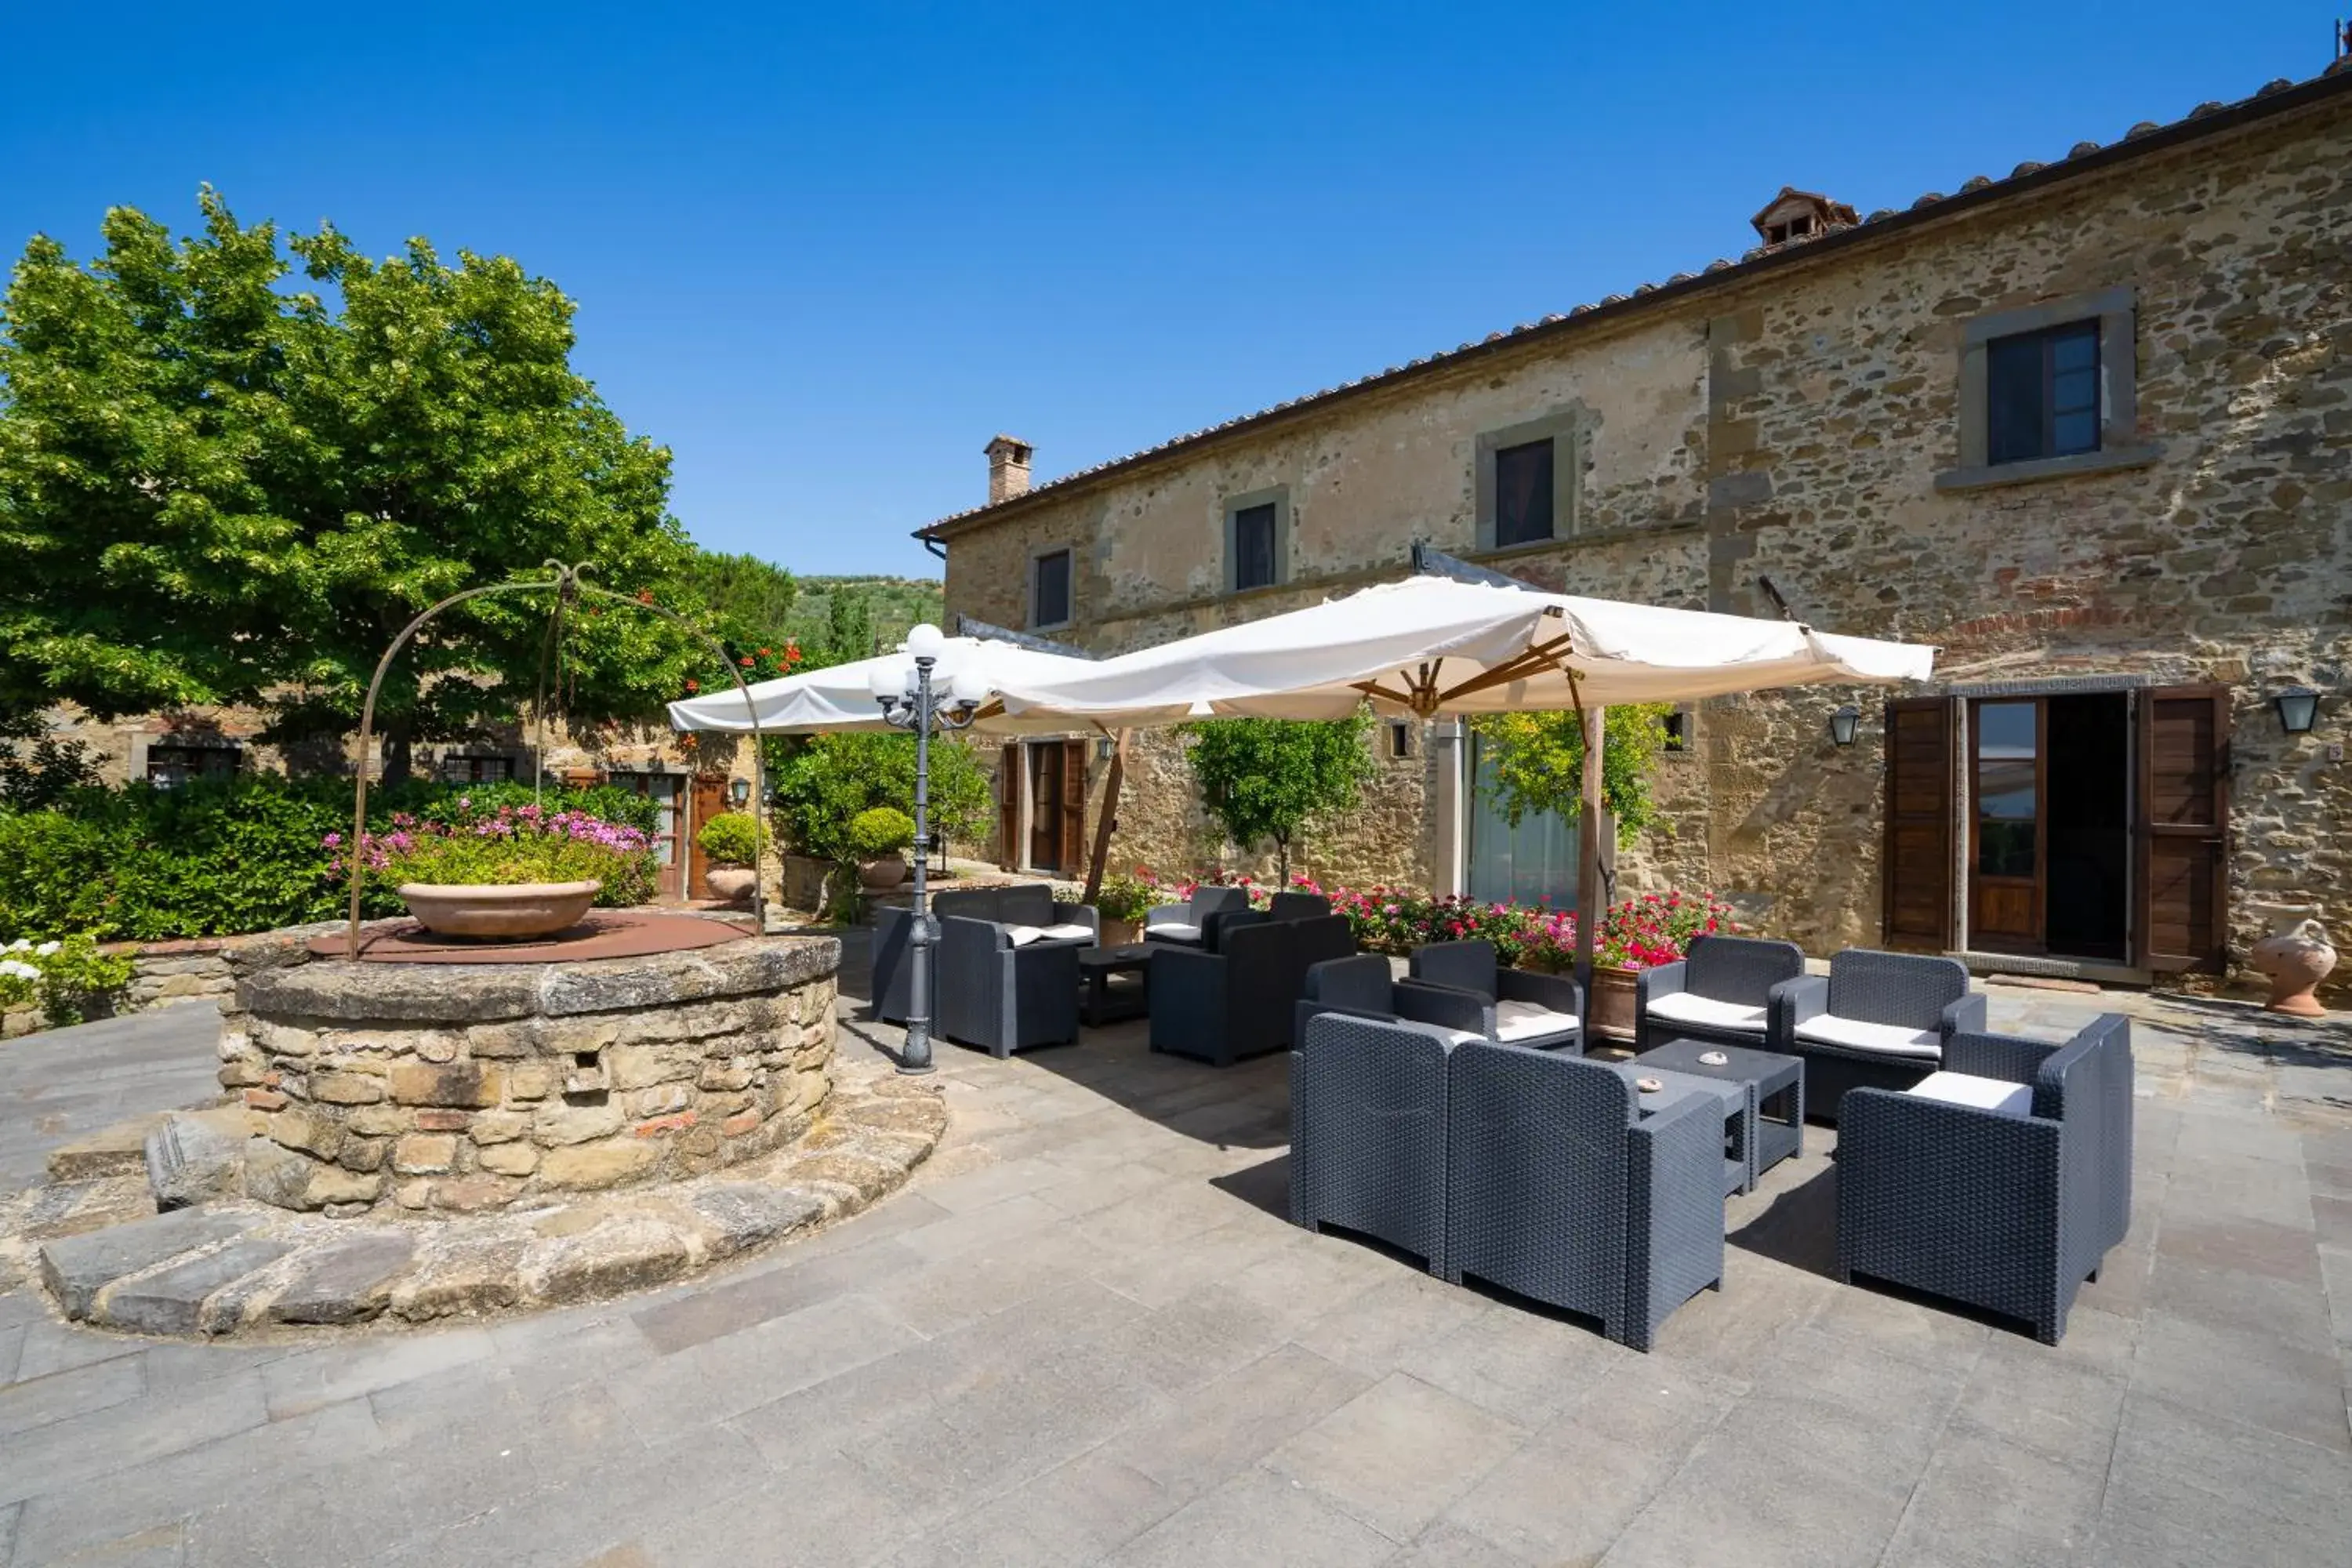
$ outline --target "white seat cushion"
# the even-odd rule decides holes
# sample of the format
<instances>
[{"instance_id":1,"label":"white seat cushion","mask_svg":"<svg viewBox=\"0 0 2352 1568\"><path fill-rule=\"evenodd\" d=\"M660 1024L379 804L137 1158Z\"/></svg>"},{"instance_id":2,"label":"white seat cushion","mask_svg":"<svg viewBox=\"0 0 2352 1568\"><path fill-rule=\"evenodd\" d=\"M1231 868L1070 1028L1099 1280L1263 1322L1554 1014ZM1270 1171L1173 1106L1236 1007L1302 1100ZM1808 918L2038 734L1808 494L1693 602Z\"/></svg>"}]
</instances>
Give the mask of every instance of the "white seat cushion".
<instances>
[{"instance_id":1,"label":"white seat cushion","mask_svg":"<svg viewBox=\"0 0 2352 1568\"><path fill-rule=\"evenodd\" d=\"M1045 938L1047 933L1045 929L1018 924L1011 924L1004 927L1010 943L1016 947L1028 945Z\"/></svg>"},{"instance_id":2,"label":"white seat cushion","mask_svg":"<svg viewBox=\"0 0 2352 1568\"><path fill-rule=\"evenodd\" d=\"M1197 924L1176 921L1165 921L1146 925L1146 934L1168 941L1185 942L1199 942L1202 939L1202 930Z\"/></svg>"},{"instance_id":3,"label":"white seat cushion","mask_svg":"<svg viewBox=\"0 0 2352 1568\"><path fill-rule=\"evenodd\" d=\"M1496 1039L1506 1042L1572 1031L1577 1027L1577 1021L1573 1016L1523 1001L1503 1000L1496 1004Z\"/></svg>"},{"instance_id":4,"label":"white seat cushion","mask_svg":"<svg viewBox=\"0 0 2352 1568\"><path fill-rule=\"evenodd\" d=\"M1057 924L1042 929L1041 935L1044 939L1061 941L1095 938L1096 933L1093 929L1081 923L1067 922Z\"/></svg>"},{"instance_id":5,"label":"white seat cushion","mask_svg":"<svg viewBox=\"0 0 2352 1568\"><path fill-rule=\"evenodd\" d=\"M1760 1006L1727 1002L1688 993L1670 993L1652 998L1646 1010L1651 1017L1717 1029L1735 1029L1762 1035L1767 1027L1766 1010Z\"/></svg>"},{"instance_id":6,"label":"white seat cushion","mask_svg":"<svg viewBox=\"0 0 2352 1568\"><path fill-rule=\"evenodd\" d=\"M1823 1015L1797 1023L1794 1033L1799 1040L1854 1050L1928 1061L1940 1061L1940 1035L1934 1031L1916 1031L1898 1026L1882 1025Z\"/></svg>"},{"instance_id":7,"label":"white seat cushion","mask_svg":"<svg viewBox=\"0 0 2352 1568\"><path fill-rule=\"evenodd\" d=\"M1907 1090L1908 1094L1990 1111L2001 1116L2023 1118L2031 1114L2032 1096L2030 1086L1938 1069Z\"/></svg>"}]
</instances>

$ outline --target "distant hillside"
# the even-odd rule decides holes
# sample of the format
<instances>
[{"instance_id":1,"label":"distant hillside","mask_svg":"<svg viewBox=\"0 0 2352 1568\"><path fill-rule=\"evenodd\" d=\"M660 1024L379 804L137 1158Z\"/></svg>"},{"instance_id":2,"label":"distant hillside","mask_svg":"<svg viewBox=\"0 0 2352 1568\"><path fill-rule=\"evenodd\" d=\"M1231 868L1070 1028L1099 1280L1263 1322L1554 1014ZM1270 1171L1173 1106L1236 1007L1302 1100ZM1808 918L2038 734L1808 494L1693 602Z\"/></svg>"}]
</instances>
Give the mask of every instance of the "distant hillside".
<instances>
[{"instance_id":1,"label":"distant hillside","mask_svg":"<svg viewBox=\"0 0 2352 1568\"><path fill-rule=\"evenodd\" d=\"M943 614L943 584L940 580L875 575L798 576L798 591L787 624L788 632L806 644L822 641L831 622L832 602L835 595L851 594L866 602L873 633L886 648L896 645L911 626L925 620L939 625Z\"/></svg>"}]
</instances>

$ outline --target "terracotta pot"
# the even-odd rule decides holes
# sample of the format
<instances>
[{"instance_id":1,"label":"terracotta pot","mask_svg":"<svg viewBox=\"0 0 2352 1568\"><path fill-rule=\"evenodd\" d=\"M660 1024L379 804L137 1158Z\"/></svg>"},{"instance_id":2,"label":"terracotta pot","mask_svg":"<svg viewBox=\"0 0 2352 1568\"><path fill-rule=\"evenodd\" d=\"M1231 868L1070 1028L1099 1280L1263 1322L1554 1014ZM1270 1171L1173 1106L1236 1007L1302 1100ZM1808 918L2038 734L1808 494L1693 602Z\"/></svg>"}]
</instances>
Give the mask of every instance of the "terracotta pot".
<instances>
[{"instance_id":1,"label":"terracotta pot","mask_svg":"<svg viewBox=\"0 0 2352 1568\"><path fill-rule=\"evenodd\" d=\"M2288 918L2273 935L2254 944L2250 954L2252 966L2269 979L2273 991L2264 1004L2265 1010L2302 1017L2324 1017L2326 1012L2312 994L2316 985L2333 971L2337 956L2317 920Z\"/></svg>"},{"instance_id":2,"label":"terracotta pot","mask_svg":"<svg viewBox=\"0 0 2352 1568\"><path fill-rule=\"evenodd\" d=\"M706 870L704 880L707 891L711 898L732 904L748 902L758 884L758 873L753 868L744 865L727 863L713 863Z\"/></svg>"},{"instance_id":3,"label":"terracotta pot","mask_svg":"<svg viewBox=\"0 0 2352 1568\"><path fill-rule=\"evenodd\" d=\"M476 885L402 884L396 890L413 916L427 929L443 935L499 939L516 939L543 936L577 924L587 913L602 886L601 881L592 880L551 884Z\"/></svg>"},{"instance_id":4,"label":"terracotta pot","mask_svg":"<svg viewBox=\"0 0 2352 1568\"><path fill-rule=\"evenodd\" d=\"M902 855L893 854L861 862L858 868L860 883L868 891L884 891L896 888L907 878L908 865Z\"/></svg>"},{"instance_id":5,"label":"terracotta pot","mask_svg":"<svg viewBox=\"0 0 2352 1568\"><path fill-rule=\"evenodd\" d=\"M1141 941L1141 928L1139 922L1106 916L1100 918L1099 943L1103 946L1121 946L1136 944Z\"/></svg>"},{"instance_id":6,"label":"terracotta pot","mask_svg":"<svg viewBox=\"0 0 2352 1568\"><path fill-rule=\"evenodd\" d=\"M1623 966L1605 966L1595 964L1588 1003L1587 1030L1590 1034L1631 1041L1635 1035L1636 969Z\"/></svg>"}]
</instances>

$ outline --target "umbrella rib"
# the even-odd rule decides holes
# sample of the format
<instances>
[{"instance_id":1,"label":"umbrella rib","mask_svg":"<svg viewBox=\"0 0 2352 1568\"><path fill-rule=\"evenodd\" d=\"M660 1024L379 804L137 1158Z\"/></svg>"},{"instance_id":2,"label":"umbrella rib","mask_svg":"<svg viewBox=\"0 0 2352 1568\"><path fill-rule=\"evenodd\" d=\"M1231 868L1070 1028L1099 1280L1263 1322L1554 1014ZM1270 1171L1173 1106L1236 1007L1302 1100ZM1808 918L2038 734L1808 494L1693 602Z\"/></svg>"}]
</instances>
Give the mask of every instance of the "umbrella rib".
<instances>
[{"instance_id":1,"label":"umbrella rib","mask_svg":"<svg viewBox=\"0 0 2352 1568\"><path fill-rule=\"evenodd\" d=\"M1415 705L1412 697L1381 685L1376 681L1352 682L1352 688L1370 696L1379 698L1412 709Z\"/></svg>"},{"instance_id":2,"label":"umbrella rib","mask_svg":"<svg viewBox=\"0 0 2352 1568\"><path fill-rule=\"evenodd\" d=\"M1554 666L1553 652L1570 643L1570 637L1564 635L1531 647L1509 660L1464 682L1443 694L1443 700L1453 700L1519 679Z\"/></svg>"}]
</instances>

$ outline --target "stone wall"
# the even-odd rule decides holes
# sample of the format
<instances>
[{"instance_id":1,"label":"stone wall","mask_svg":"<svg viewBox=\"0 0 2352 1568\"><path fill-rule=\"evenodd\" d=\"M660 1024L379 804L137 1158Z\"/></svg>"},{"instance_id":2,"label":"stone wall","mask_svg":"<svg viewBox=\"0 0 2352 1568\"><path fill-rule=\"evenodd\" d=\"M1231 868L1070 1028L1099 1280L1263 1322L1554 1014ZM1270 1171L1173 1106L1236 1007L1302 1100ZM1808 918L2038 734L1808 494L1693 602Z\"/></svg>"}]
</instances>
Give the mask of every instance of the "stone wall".
<instances>
[{"instance_id":1,"label":"stone wall","mask_svg":"<svg viewBox=\"0 0 2352 1568\"><path fill-rule=\"evenodd\" d=\"M291 936L239 950L240 980L219 1032L220 1083L268 1120L247 1149L248 1195L285 1207L354 1215L382 1206L434 1215L496 1210L536 1194L684 1179L769 1152L805 1130L830 1091L838 942L832 938L757 937L690 952L564 964L401 964L316 960Z\"/></svg>"},{"instance_id":2,"label":"stone wall","mask_svg":"<svg viewBox=\"0 0 2352 1568\"><path fill-rule=\"evenodd\" d=\"M1798 616L1835 630L1939 644L1938 685L2097 675L2233 688L2229 945L2238 963L2277 906L2317 907L2341 939L2352 929L2352 773L2338 758L2352 675L2352 97L2339 91L2284 114L1987 204L1723 274L1720 280L1350 393L950 525L949 609L1017 626L1030 553L1063 542L1075 548L1076 626L1053 635L1104 654L1286 609L1400 574L1415 538L1553 588L1647 602L1770 616L1757 578L1769 574ZM1626 886L1713 885L1764 929L1819 952L1880 940L1882 816L1879 691L1813 689L1706 702L1692 712L1690 753L1660 763L1661 824L1620 860ZM1936 477L1958 466L1963 328L1972 317L2121 287L2136 299L2137 439L2161 449L2147 466L1970 489L1938 489ZM1479 554L1475 488L1477 436L1566 408L1582 418L1584 470L1573 533L1550 544ZM1177 868L1230 858L1200 816L1172 742L1138 742L1118 857ZM1433 757L1419 787L1392 767L1330 873L1438 881ZM1294 518L1286 584L1244 595L1218 593L1223 497L1287 484ZM2316 733L2284 736L2269 699L2294 682L2327 693ZM1865 711L1862 744L1832 747L1826 717L1848 700Z\"/></svg>"}]
</instances>

